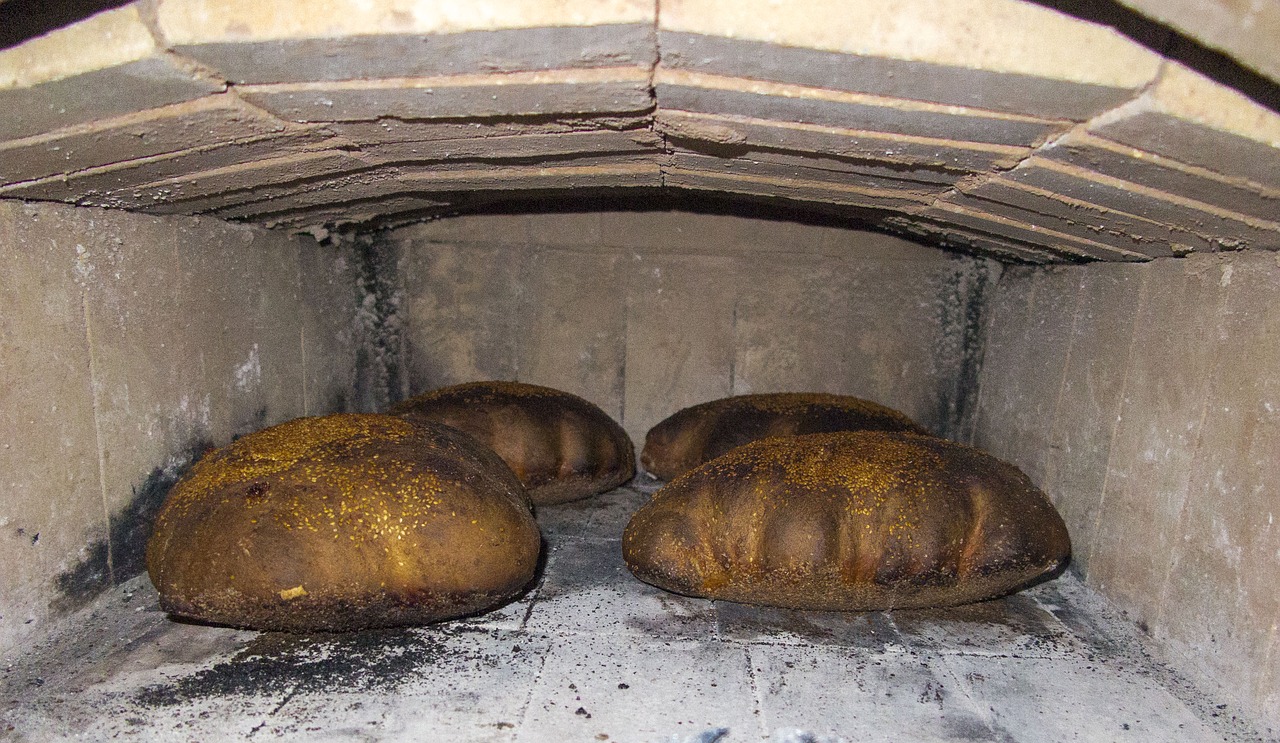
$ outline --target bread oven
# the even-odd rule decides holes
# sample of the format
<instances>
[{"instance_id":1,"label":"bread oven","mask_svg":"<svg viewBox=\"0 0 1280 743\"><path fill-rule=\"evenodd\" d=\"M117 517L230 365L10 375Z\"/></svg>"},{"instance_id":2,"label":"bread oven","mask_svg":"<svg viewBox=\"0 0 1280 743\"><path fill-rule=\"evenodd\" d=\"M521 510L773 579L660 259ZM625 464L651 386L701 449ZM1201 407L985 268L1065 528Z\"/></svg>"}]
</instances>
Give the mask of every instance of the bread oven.
<instances>
[{"instance_id":1,"label":"bread oven","mask_svg":"<svg viewBox=\"0 0 1280 743\"><path fill-rule=\"evenodd\" d=\"M1273 740L1280 725L1280 529L1273 529L1280 475L1280 97L1280 5L995 0L419 2L412 0L142 0L83 8L6 0L0 17L0 493L1 738L444 740ZM627 576L617 546L622 527L654 486L643 478L599 498L540 511L546 558L538 585L501 611L425 629L302 637L175 623L159 612L140 562L153 515L171 484L203 451L275 422L330 412L379 410L417 391L480 378L547 384L586 397L621 422L633 441L676 409L732 394L792 390L849 393L894 406L943 437L979 446L1019 466L1050 495L1072 534L1070 571L1021 595L957 610L846 615L762 610L665 594Z\"/></svg>"}]
</instances>

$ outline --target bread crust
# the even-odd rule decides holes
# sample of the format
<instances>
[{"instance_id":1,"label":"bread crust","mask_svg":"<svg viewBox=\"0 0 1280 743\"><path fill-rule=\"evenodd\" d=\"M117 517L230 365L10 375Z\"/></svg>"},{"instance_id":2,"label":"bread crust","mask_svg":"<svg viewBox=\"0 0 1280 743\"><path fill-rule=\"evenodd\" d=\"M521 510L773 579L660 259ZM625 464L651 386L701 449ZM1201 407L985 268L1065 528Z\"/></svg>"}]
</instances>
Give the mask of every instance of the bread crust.
<instances>
[{"instance_id":1,"label":"bread crust","mask_svg":"<svg viewBox=\"0 0 1280 743\"><path fill-rule=\"evenodd\" d=\"M843 432L764 440L740 447L683 475L659 490L633 517L624 532L623 551L627 565L638 579L679 594L746 603L819 610L876 610L949 606L991 598L1014 591L1061 568L1070 556L1070 542L1064 522L1048 500L1020 470L978 450L932 437L898 432Z\"/></svg>"},{"instance_id":2,"label":"bread crust","mask_svg":"<svg viewBox=\"0 0 1280 743\"><path fill-rule=\"evenodd\" d=\"M439 389L402 401L387 412L409 420L438 422L457 428L498 453L525 486L534 504L543 505L572 501L609 490L630 480L635 475L635 447L620 425L598 407L583 398L552 388L516 382L487 381L462 384Z\"/></svg>"},{"instance_id":3,"label":"bread crust","mask_svg":"<svg viewBox=\"0 0 1280 743\"><path fill-rule=\"evenodd\" d=\"M925 430L904 414L880 404L850 396L821 393L768 393L735 396L712 401L683 409L663 420L648 432L641 456L641 466L654 476L668 481L739 446L770 437L859 430L905 431L925 434Z\"/></svg>"},{"instance_id":4,"label":"bread crust","mask_svg":"<svg viewBox=\"0 0 1280 743\"><path fill-rule=\"evenodd\" d=\"M147 553L147 569L166 612L206 622L259 629L295 631L336 631L427 623L478 612L508 601L532 580L542 543L527 496L513 474L492 452L451 428L380 415L345 414L298 419L251 434L206 455L172 490L159 513Z\"/></svg>"}]
</instances>

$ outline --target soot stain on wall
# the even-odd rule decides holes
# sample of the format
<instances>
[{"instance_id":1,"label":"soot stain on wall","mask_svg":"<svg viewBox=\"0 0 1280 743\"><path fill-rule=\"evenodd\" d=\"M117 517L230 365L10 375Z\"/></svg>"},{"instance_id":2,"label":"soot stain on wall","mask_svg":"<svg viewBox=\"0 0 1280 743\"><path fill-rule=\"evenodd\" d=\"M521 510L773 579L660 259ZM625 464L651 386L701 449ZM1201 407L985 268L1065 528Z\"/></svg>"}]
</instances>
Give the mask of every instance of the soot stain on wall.
<instances>
[{"instance_id":1,"label":"soot stain on wall","mask_svg":"<svg viewBox=\"0 0 1280 743\"><path fill-rule=\"evenodd\" d=\"M965 261L943 279L938 287L939 307L939 324L942 334L939 358L949 359L954 366L938 397L938 407L934 419L939 422L941 436L964 442L976 411L978 386L982 362L986 324L986 311L991 292L1000 276L1000 267L992 262L973 263Z\"/></svg>"},{"instance_id":2,"label":"soot stain on wall","mask_svg":"<svg viewBox=\"0 0 1280 743\"><path fill-rule=\"evenodd\" d=\"M401 313L402 296L399 251L390 243L362 236L354 239L352 247L357 271L356 321L356 373L354 399L357 409L367 412L379 412L408 395L404 359L404 331Z\"/></svg>"},{"instance_id":3,"label":"soot stain on wall","mask_svg":"<svg viewBox=\"0 0 1280 743\"><path fill-rule=\"evenodd\" d=\"M198 440L185 447L169 466L154 468L142 482L132 488L132 498L126 507L110 517L107 534L91 542L85 550L85 556L80 562L54 579L58 595L50 604L54 613L65 613L83 606L112 585L120 584L145 570L145 549L151 534L156 515L171 488L213 445L206 440Z\"/></svg>"}]
</instances>

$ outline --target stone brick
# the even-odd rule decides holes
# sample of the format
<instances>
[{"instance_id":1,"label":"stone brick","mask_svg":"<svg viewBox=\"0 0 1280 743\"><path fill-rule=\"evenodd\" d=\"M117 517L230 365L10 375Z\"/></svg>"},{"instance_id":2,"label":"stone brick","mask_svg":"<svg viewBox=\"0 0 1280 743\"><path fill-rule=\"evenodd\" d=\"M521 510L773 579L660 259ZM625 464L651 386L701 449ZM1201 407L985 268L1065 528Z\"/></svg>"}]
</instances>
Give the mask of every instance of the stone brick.
<instances>
[{"instance_id":1,"label":"stone brick","mask_svg":"<svg viewBox=\"0 0 1280 743\"><path fill-rule=\"evenodd\" d=\"M304 207L282 211L274 211L254 219L254 223L270 229L282 228L299 230L321 237L328 236L335 227L346 228L379 229L410 224L438 217L445 212L454 211L451 202L405 194L345 202L329 203L319 207Z\"/></svg>"},{"instance_id":2,"label":"stone brick","mask_svg":"<svg viewBox=\"0 0 1280 743\"><path fill-rule=\"evenodd\" d=\"M353 410L353 390L355 386L356 362L355 328L357 275L353 252L347 245L338 243L318 244L312 240L299 237L300 343L302 366L303 415L320 415Z\"/></svg>"},{"instance_id":3,"label":"stone brick","mask_svg":"<svg viewBox=\"0 0 1280 743\"><path fill-rule=\"evenodd\" d=\"M431 6L406 0L392 0L371 5L357 0L308 0L292 3L287 13L247 0L162 0L155 11L158 26L168 42L180 51L232 75L238 81L310 80L418 76L447 70L506 69L539 69L530 65L608 64L628 54L647 64L653 54L654 4L640 0L579 3L511 3L498 0Z\"/></svg>"},{"instance_id":4,"label":"stone brick","mask_svg":"<svg viewBox=\"0 0 1280 743\"><path fill-rule=\"evenodd\" d=\"M0 183L32 180L59 173L68 173L202 147L217 143L261 137L281 132L285 127L283 122L245 105L232 95L209 95L200 99L70 128L26 139L0 144Z\"/></svg>"},{"instance_id":5,"label":"stone brick","mask_svg":"<svg viewBox=\"0 0 1280 743\"><path fill-rule=\"evenodd\" d=\"M801 202L844 205L865 209L899 210L909 208L920 208L931 201L931 194L904 190L850 186L831 181L804 180L791 176L742 172L721 172L676 166L664 169L663 186L719 193L732 193Z\"/></svg>"},{"instance_id":6,"label":"stone brick","mask_svg":"<svg viewBox=\"0 0 1280 743\"><path fill-rule=\"evenodd\" d=\"M287 120L303 123L316 122L374 120L383 117L412 119L614 113L644 111L652 106L647 68L617 67L581 70L558 70L522 73L461 75L385 80L284 84L245 85L238 89L245 99Z\"/></svg>"},{"instance_id":7,"label":"stone brick","mask_svg":"<svg viewBox=\"0 0 1280 743\"><path fill-rule=\"evenodd\" d=\"M1145 286L1136 308L1133 343L1107 469L1101 509L1092 545L1084 546L1089 553L1088 580L1147 627L1155 627L1162 611L1161 600L1172 554L1182 541L1182 515L1188 491L1192 461L1199 440L1221 306L1221 257L1194 256L1186 259L1154 261L1142 267Z\"/></svg>"},{"instance_id":8,"label":"stone brick","mask_svg":"<svg viewBox=\"0 0 1280 743\"><path fill-rule=\"evenodd\" d=\"M941 249L954 250L991 258L1008 263L1045 264L1078 261L1078 256L1054 250L1046 246L1027 244L964 228L953 224L926 219L911 215L893 215L882 220L884 226L901 234L938 245Z\"/></svg>"},{"instance_id":9,"label":"stone brick","mask_svg":"<svg viewBox=\"0 0 1280 743\"><path fill-rule=\"evenodd\" d=\"M186 183L204 173L238 165L270 161L285 154L321 144L326 138L323 132L306 130L290 124L291 131L229 142L218 142L194 149L148 157L85 170L68 176L58 175L0 188L0 195L29 199L51 200L105 207L140 208L163 205L171 195L167 185L159 189L151 189L150 184L171 182ZM174 211L182 214L188 210L181 208Z\"/></svg>"},{"instance_id":10,"label":"stone brick","mask_svg":"<svg viewBox=\"0 0 1280 743\"><path fill-rule=\"evenodd\" d=\"M1048 230L1107 245L1129 252L1155 257L1181 256L1196 250L1210 251L1214 246L1201 235L1139 216L1111 210L1096 204L1075 199L999 176L965 188L963 192L947 196L947 201L958 206L1040 226Z\"/></svg>"},{"instance_id":11,"label":"stone brick","mask_svg":"<svg viewBox=\"0 0 1280 743\"><path fill-rule=\"evenodd\" d=\"M1010 180L1081 201L1097 204L1112 211L1130 214L1139 214L1146 218L1204 236L1222 249L1262 248L1267 249L1280 249L1280 222L1266 221L1218 208L1184 197L1042 158L1035 157L1004 176Z\"/></svg>"},{"instance_id":12,"label":"stone brick","mask_svg":"<svg viewBox=\"0 0 1280 743\"><path fill-rule=\"evenodd\" d=\"M1196 664L1225 684L1256 713L1275 714L1260 707L1273 680L1265 654L1272 644L1280 611L1280 597L1274 589L1280 578L1280 535L1273 526L1277 508L1274 488L1280 469L1274 453L1280 449L1280 388L1273 372L1280 364L1280 346L1275 331L1280 315L1274 299L1280 288L1280 267L1273 254L1241 255L1221 267L1219 284L1224 298L1207 389L1207 398L1180 522L1182 537L1170 556L1169 576L1156 635L1194 659Z\"/></svg>"},{"instance_id":13,"label":"stone brick","mask_svg":"<svg viewBox=\"0 0 1280 743\"><path fill-rule=\"evenodd\" d=\"M1054 417L1058 410L1079 299L1082 269L1075 267L1007 270L996 290L981 374L975 445L1020 467L1039 487L1045 487ZM1057 504L1064 495L1050 491L1048 495Z\"/></svg>"},{"instance_id":14,"label":"stone brick","mask_svg":"<svg viewBox=\"0 0 1280 743\"><path fill-rule=\"evenodd\" d=\"M956 103L955 96L971 96L963 105L986 107L1005 105L1034 114L1039 105L1055 119L1067 113L1085 115L1148 83L1155 75L1161 58L1103 25L1085 22L1035 5L1005 0L940 4L921 0L878 0L851 5L835 0L807 3L803 14L767 0L736 3L725 0L676 0L663 4L659 22L662 35L664 62L668 54L668 40L691 34L723 37L797 49L781 56L775 66L809 78L842 78L845 86L855 78L872 93L933 96L941 102ZM769 55L745 61L769 80L777 73ZM698 50L698 65L718 63L717 55ZM806 50L817 50L849 56L816 55ZM729 62L740 62L746 51L728 57Z\"/></svg>"},{"instance_id":15,"label":"stone brick","mask_svg":"<svg viewBox=\"0 0 1280 743\"><path fill-rule=\"evenodd\" d=\"M662 107L694 112L768 119L846 129L871 131L1008 146L1035 146L1066 129L1066 125L1061 122L967 108L785 84L659 68L654 75L655 94Z\"/></svg>"},{"instance_id":16,"label":"stone brick","mask_svg":"<svg viewBox=\"0 0 1280 743\"><path fill-rule=\"evenodd\" d=\"M536 165L497 167L488 166L402 167L397 178L412 190L430 193L457 191L514 190L527 189L582 189L586 192L593 188L654 187L662 184L662 170L650 156L624 155L615 157L587 158L549 167Z\"/></svg>"},{"instance_id":17,"label":"stone brick","mask_svg":"<svg viewBox=\"0 0 1280 743\"><path fill-rule=\"evenodd\" d=\"M735 347L733 392L737 394L788 391L809 391L851 394L897 408L927 427L940 426L940 381L932 376L934 351L940 330L928 263L907 267L889 262L864 264L796 254L778 254L773 260L752 260L743 270L733 332Z\"/></svg>"},{"instance_id":18,"label":"stone brick","mask_svg":"<svg viewBox=\"0 0 1280 743\"><path fill-rule=\"evenodd\" d=\"M983 172L997 168L1009 168L1031 153L1029 148L877 132L740 116L700 113L669 109L665 102L655 114L656 127L674 141L706 142L731 148L758 147L778 149L791 152L812 153L912 167L967 172Z\"/></svg>"},{"instance_id":19,"label":"stone brick","mask_svg":"<svg viewBox=\"0 0 1280 743\"><path fill-rule=\"evenodd\" d=\"M519 295L526 280L524 268L528 265L528 253L518 245L502 246L467 245L431 242L419 237L417 229L409 229L410 234L400 238L406 265L405 296L402 304L408 347L410 390L416 394L447 385L480 380L511 380L518 377L517 348L524 316L519 310Z\"/></svg>"},{"instance_id":20,"label":"stone brick","mask_svg":"<svg viewBox=\"0 0 1280 743\"><path fill-rule=\"evenodd\" d=\"M279 38L262 41L237 40L219 42L178 43L174 48L178 53L201 62L236 83L244 84L426 77L444 75L601 67L628 64L650 66L656 57L652 22L648 25L622 24L503 29L441 33L396 33L385 27L371 34L353 34L347 28L340 37L325 29L313 29L320 36Z\"/></svg>"},{"instance_id":21,"label":"stone brick","mask_svg":"<svg viewBox=\"0 0 1280 743\"><path fill-rule=\"evenodd\" d=\"M205 79L185 68L156 44L134 5L101 13L81 22L0 52L0 107L10 113L0 120L0 141L28 137L92 121L120 116L194 99L225 89L223 81Z\"/></svg>"},{"instance_id":22,"label":"stone brick","mask_svg":"<svg viewBox=\"0 0 1280 743\"><path fill-rule=\"evenodd\" d=\"M541 251L533 255L526 268L524 291L516 315L524 320L517 341L517 368L520 381L549 386L579 395L598 405L615 420L622 420L624 412L624 368L626 353L626 308L620 288L621 256L563 251Z\"/></svg>"},{"instance_id":23,"label":"stone brick","mask_svg":"<svg viewBox=\"0 0 1280 743\"><path fill-rule=\"evenodd\" d=\"M928 196L942 194L954 182L954 178L927 172L920 173L921 181L913 178L917 173L904 172L895 177L891 169L835 161L827 159L771 153L752 153L734 158L718 157L678 150L672 153L670 168L674 170L699 171L731 177L762 178L831 187L863 190L869 193L879 192L891 195L901 191L903 197L914 200L922 200Z\"/></svg>"},{"instance_id":24,"label":"stone brick","mask_svg":"<svg viewBox=\"0 0 1280 743\"><path fill-rule=\"evenodd\" d=\"M217 225L217 240L202 250L179 253L183 294L182 315L193 318L190 332L197 348L203 349L206 388L228 396L223 413L214 412L215 425L226 425L232 435L240 435L302 415L306 405L304 390L305 367L302 359L301 241L282 234L266 232L257 227L230 225L216 219L180 220L179 225L191 238L180 235L175 242L180 245L196 244L196 235L209 235L211 225ZM341 305L328 311L342 313L349 305Z\"/></svg>"},{"instance_id":25,"label":"stone brick","mask_svg":"<svg viewBox=\"0 0 1280 743\"><path fill-rule=\"evenodd\" d=\"M529 243L533 245L579 249L614 249L606 246L602 230L603 214L599 212L554 212L545 214L525 214L525 223Z\"/></svg>"},{"instance_id":26,"label":"stone brick","mask_svg":"<svg viewBox=\"0 0 1280 743\"><path fill-rule=\"evenodd\" d=\"M1096 532L1107 527L1100 521L1113 437L1130 367L1137 304L1146 267L1132 264L1101 264L1077 271L1080 280L1079 297L1071 328L1070 344L1049 438L1043 488L1052 496L1068 527L1072 538L1072 559L1077 571L1088 574Z\"/></svg>"},{"instance_id":27,"label":"stone brick","mask_svg":"<svg viewBox=\"0 0 1280 743\"><path fill-rule=\"evenodd\" d=\"M1280 188L1280 168L1275 167L1280 150L1280 114L1253 101L1243 95L1173 62L1165 62L1159 81L1140 98L1090 123L1089 130L1102 137L1148 152L1205 169L1229 178L1242 178L1270 188Z\"/></svg>"},{"instance_id":28,"label":"stone brick","mask_svg":"<svg viewBox=\"0 0 1280 743\"><path fill-rule=\"evenodd\" d=\"M225 200L219 198L202 200L202 204L215 216L226 219L260 219L311 208L329 208L355 202L368 202L409 191L396 177L398 173L394 169L382 168L343 173L336 176L302 180L295 184L274 189L265 195L256 191L240 194L243 201ZM341 197L334 198L334 191L341 192ZM222 205L213 207L214 201L220 201Z\"/></svg>"},{"instance_id":29,"label":"stone brick","mask_svg":"<svg viewBox=\"0 0 1280 743\"><path fill-rule=\"evenodd\" d=\"M131 188L130 195L139 204L156 213L192 213L249 201L261 201L295 189L297 181L334 176L369 167L364 162L338 150L318 150L284 155L262 160L239 163L206 171L193 172Z\"/></svg>"},{"instance_id":30,"label":"stone brick","mask_svg":"<svg viewBox=\"0 0 1280 743\"><path fill-rule=\"evenodd\" d=\"M1147 255L1085 238L1081 238L1046 228L1034 223L1003 217L996 214L938 201L929 208L918 212L918 216L930 218L987 234L1035 245L1040 245L1058 253L1080 260L1122 260L1137 261L1149 259Z\"/></svg>"},{"instance_id":31,"label":"stone brick","mask_svg":"<svg viewBox=\"0 0 1280 743\"><path fill-rule=\"evenodd\" d=\"M650 152L656 155L660 152L661 138L648 130L634 133L605 130L606 131L496 136L478 138L400 142L367 145L361 149L372 163L411 163L447 161L560 158L577 155L598 155L631 152Z\"/></svg>"},{"instance_id":32,"label":"stone brick","mask_svg":"<svg viewBox=\"0 0 1280 743\"><path fill-rule=\"evenodd\" d=\"M62 232L63 211L0 201L0 299L6 309L0 315L0 507L0 560L5 566L3 578L4 611L0 612L0 652L10 653L31 638L51 616L76 607L110 582L105 549L95 555L94 542L106 543L108 527L100 479L90 354L87 344L76 242Z\"/></svg>"},{"instance_id":33,"label":"stone brick","mask_svg":"<svg viewBox=\"0 0 1280 743\"><path fill-rule=\"evenodd\" d=\"M1246 181L1226 178L1210 170L1186 165L1167 158L1120 145L1085 133L1074 132L1037 151L1039 155L1120 180L1132 182L1231 211L1266 220L1280 220L1280 191L1254 186ZM1280 159L1280 149L1276 149L1275 157Z\"/></svg>"},{"instance_id":34,"label":"stone brick","mask_svg":"<svg viewBox=\"0 0 1280 743\"><path fill-rule=\"evenodd\" d=\"M1142 64L1126 85L1089 84L1055 76L1080 70L1053 70L1054 77L1023 74L1002 70L840 51L828 51L776 43L681 32L663 32L659 36L663 67L868 94L892 98L963 106L1048 119L1085 120L1133 98L1139 86L1154 78L1157 56L1129 50L1129 56L1143 56Z\"/></svg>"},{"instance_id":35,"label":"stone brick","mask_svg":"<svg viewBox=\"0 0 1280 743\"><path fill-rule=\"evenodd\" d=\"M682 408L731 395L734 370L734 327L735 303L742 286L736 259L716 256L686 256L636 253L627 263L626 293L627 321L623 424L639 450L650 427ZM651 223L661 221L661 216L650 216Z\"/></svg>"},{"instance_id":36,"label":"stone brick","mask_svg":"<svg viewBox=\"0 0 1280 743\"><path fill-rule=\"evenodd\" d=\"M644 115L614 117L602 116L557 118L533 117L502 119L482 119L467 121L437 120L405 120L386 118L375 121L355 121L333 122L326 126L336 134L359 146L413 142L428 143L443 140L485 139L490 137L597 132L605 129L642 136L647 134L648 117Z\"/></svg>"},{"instance_id":37,"label":"stone brick","mask_svg":"<svg viewBox=\"0 0 1280 743\"><path fill-rule=\"evenodd\" d=\"M771 150L750 150L734 156L715 152L713 147L704 151L697 147L671 146L671 161L675 166L722 172L736 172L779 175L784 177L790 175L806 180L819 181L829 180L835 183L885 189L905 189L926 192L939 192L955 184L964 174L959 172L930 168L917 168L895 164L881 164L848 158L839 158L816 153L796 153Z\"/></svg>"}]
</instances>

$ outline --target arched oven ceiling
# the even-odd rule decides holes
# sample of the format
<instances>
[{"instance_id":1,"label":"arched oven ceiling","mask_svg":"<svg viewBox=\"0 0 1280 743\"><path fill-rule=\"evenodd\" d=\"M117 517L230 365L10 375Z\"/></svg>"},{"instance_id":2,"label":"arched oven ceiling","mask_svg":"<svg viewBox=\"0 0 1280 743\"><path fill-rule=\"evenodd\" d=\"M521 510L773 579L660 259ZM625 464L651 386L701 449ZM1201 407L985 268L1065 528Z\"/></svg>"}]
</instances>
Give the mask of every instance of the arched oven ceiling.
<instances>
[{"instance_id":1,"label":"arched oven ceiling","mask_svg":"<svg viewBox=\"0 0 1280 743\"><path fill-rule=\"evenodd\" d=\"M1270 44L1261 51L1218 28L1236 21L1225 3L1210 3L1204 37L1261 74L1265 95L1247 94L1106 25L1019 0L660 0L428 3L409 0L314 0L275 4L246 0L154 0L122 6L0 52L0 198L55 201L160 214L207 215L318 234L341 227L365 229L444 215L516 198L577 199L707 194L839 214L940 245L1016 262L1130 261L1226 249L1280 249L1280 114L1266 101L1278 20L1249 17ZM1193 23L1178 3L1125 1L1175 28Z\"/></svg>"}]
</instances>

